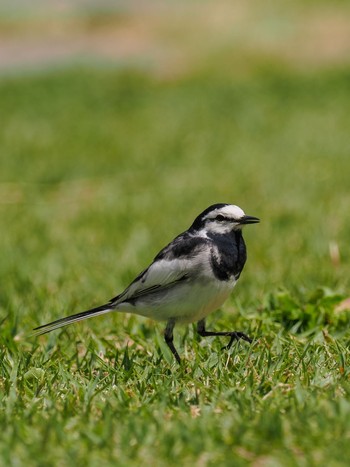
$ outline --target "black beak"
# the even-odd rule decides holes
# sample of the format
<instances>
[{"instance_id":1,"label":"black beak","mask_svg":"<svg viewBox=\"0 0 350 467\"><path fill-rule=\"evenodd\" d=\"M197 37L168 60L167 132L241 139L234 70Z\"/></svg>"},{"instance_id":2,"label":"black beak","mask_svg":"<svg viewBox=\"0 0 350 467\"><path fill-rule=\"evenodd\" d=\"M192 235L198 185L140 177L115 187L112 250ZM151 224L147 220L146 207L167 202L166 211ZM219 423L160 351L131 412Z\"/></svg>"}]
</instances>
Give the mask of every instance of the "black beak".
<instances>
[{"instance_id":1,"label":"black beak","mask_svg":"<svg viewBox=\"0 0 350 467\"><path fill-rule=\"evenodd\" d=\"M244 215L239 221L239 223L243 225L250 224L259 223L260 221L260 219L256 217L247 215Z\"/></svg>"}]
</instances>

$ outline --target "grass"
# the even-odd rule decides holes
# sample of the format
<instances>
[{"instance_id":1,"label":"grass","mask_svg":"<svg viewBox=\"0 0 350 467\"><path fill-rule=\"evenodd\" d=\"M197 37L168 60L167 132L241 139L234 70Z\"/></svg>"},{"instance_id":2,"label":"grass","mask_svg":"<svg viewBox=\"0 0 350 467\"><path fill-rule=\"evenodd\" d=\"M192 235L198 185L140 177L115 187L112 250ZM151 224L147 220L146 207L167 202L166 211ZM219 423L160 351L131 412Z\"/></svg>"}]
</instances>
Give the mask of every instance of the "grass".
<instances>
[{"instance_id":1,"label":"grass","mask_svg":"<svg viewBox=\"0 0 350 467\"><path fill-rule=\"evenodd\" d=\"M2 238L0 272L0 382L1 426L0 453L3 465L191 465L266 466L347 465L350 455L349 312L337 306L349 293L348 261L350 257L348 207L350 97L348 68L301 73L275 63L258 64L242 77L229 68L225 74L208 69L175 81L162 81L137 71L74 69L5 78L0 81L0 96L3 118L0 140L0 228ZM239 329L256 338L251 346L240 342L228 352L219 350L225 341L215 338L198 341L192 326L176 329L175 342L185 362L180 369L163 344L162 325L127 315L104 316L34 340L27 335L33 327L69 313L97 305L121 291L172 237L189 226L195 216L211 202L234 202L263 222L244 231L250 257L234 294L207 322L210 329Z\"/></svg>"}]
</instances>

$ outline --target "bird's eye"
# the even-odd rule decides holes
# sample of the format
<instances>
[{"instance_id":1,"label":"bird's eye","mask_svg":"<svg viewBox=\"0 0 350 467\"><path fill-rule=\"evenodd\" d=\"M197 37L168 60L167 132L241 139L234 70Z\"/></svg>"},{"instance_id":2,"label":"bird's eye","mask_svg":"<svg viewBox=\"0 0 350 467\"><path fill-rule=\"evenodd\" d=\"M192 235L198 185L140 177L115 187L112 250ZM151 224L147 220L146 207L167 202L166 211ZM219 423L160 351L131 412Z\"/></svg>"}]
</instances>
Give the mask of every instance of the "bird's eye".
<instances>
[{"instance_id":1,"label":"bird's eye","mask_svg":"<svg viewBox=\"0 0 350 467\"><path fill-rule=\"evenodd\" d=\"M216 216L216 220L220 222L224 221L226 220L225 216L221 215L217 215L219 216Z\"/></svg>"}]
</instances>

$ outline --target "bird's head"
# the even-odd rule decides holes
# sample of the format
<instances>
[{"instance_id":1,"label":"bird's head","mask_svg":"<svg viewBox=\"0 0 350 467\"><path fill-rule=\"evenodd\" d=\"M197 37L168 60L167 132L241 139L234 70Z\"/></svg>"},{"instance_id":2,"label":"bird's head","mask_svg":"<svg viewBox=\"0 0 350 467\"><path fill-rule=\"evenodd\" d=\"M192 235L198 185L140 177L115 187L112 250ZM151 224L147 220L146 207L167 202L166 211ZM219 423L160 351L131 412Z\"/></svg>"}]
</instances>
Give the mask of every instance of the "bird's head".
<instances>
[{"instance_id":1,"label":"bird's head","mask_svg":"<svg viewBox=\"0 0 350 467\"><path fill-rule=\"evenodd\" d=\"M237 230L241 230L244 225L258 223L259 219L255 217L246 215L242 209L237 206L229 204L214 204L206 209L196 218L191 227L194 230L198 231L202 230L207 233L218 234L225 234Z\"/></svg>"}]
</instances>

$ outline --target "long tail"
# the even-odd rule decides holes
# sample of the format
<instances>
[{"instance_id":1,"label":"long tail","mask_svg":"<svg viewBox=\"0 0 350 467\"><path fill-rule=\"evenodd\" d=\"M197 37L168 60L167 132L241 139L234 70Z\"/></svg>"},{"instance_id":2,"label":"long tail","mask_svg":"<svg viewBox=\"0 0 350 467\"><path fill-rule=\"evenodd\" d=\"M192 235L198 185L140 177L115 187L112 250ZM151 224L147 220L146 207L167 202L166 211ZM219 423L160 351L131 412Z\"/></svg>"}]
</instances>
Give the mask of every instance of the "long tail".
<instances>
[{"instance_id":1,"label":"long tail","mask_svg":"<svg viewBox=\"0 0 350 467\"><path fill-rule=\"evenodd\" d=\"M62 318L46 324L40 326L34 329L33 335L42 335L67 325L86 319L103 314L107 313L113 310L113 308L110 303L104 305L82 312L66 317Z\"/></svg>"}]
</instances>

